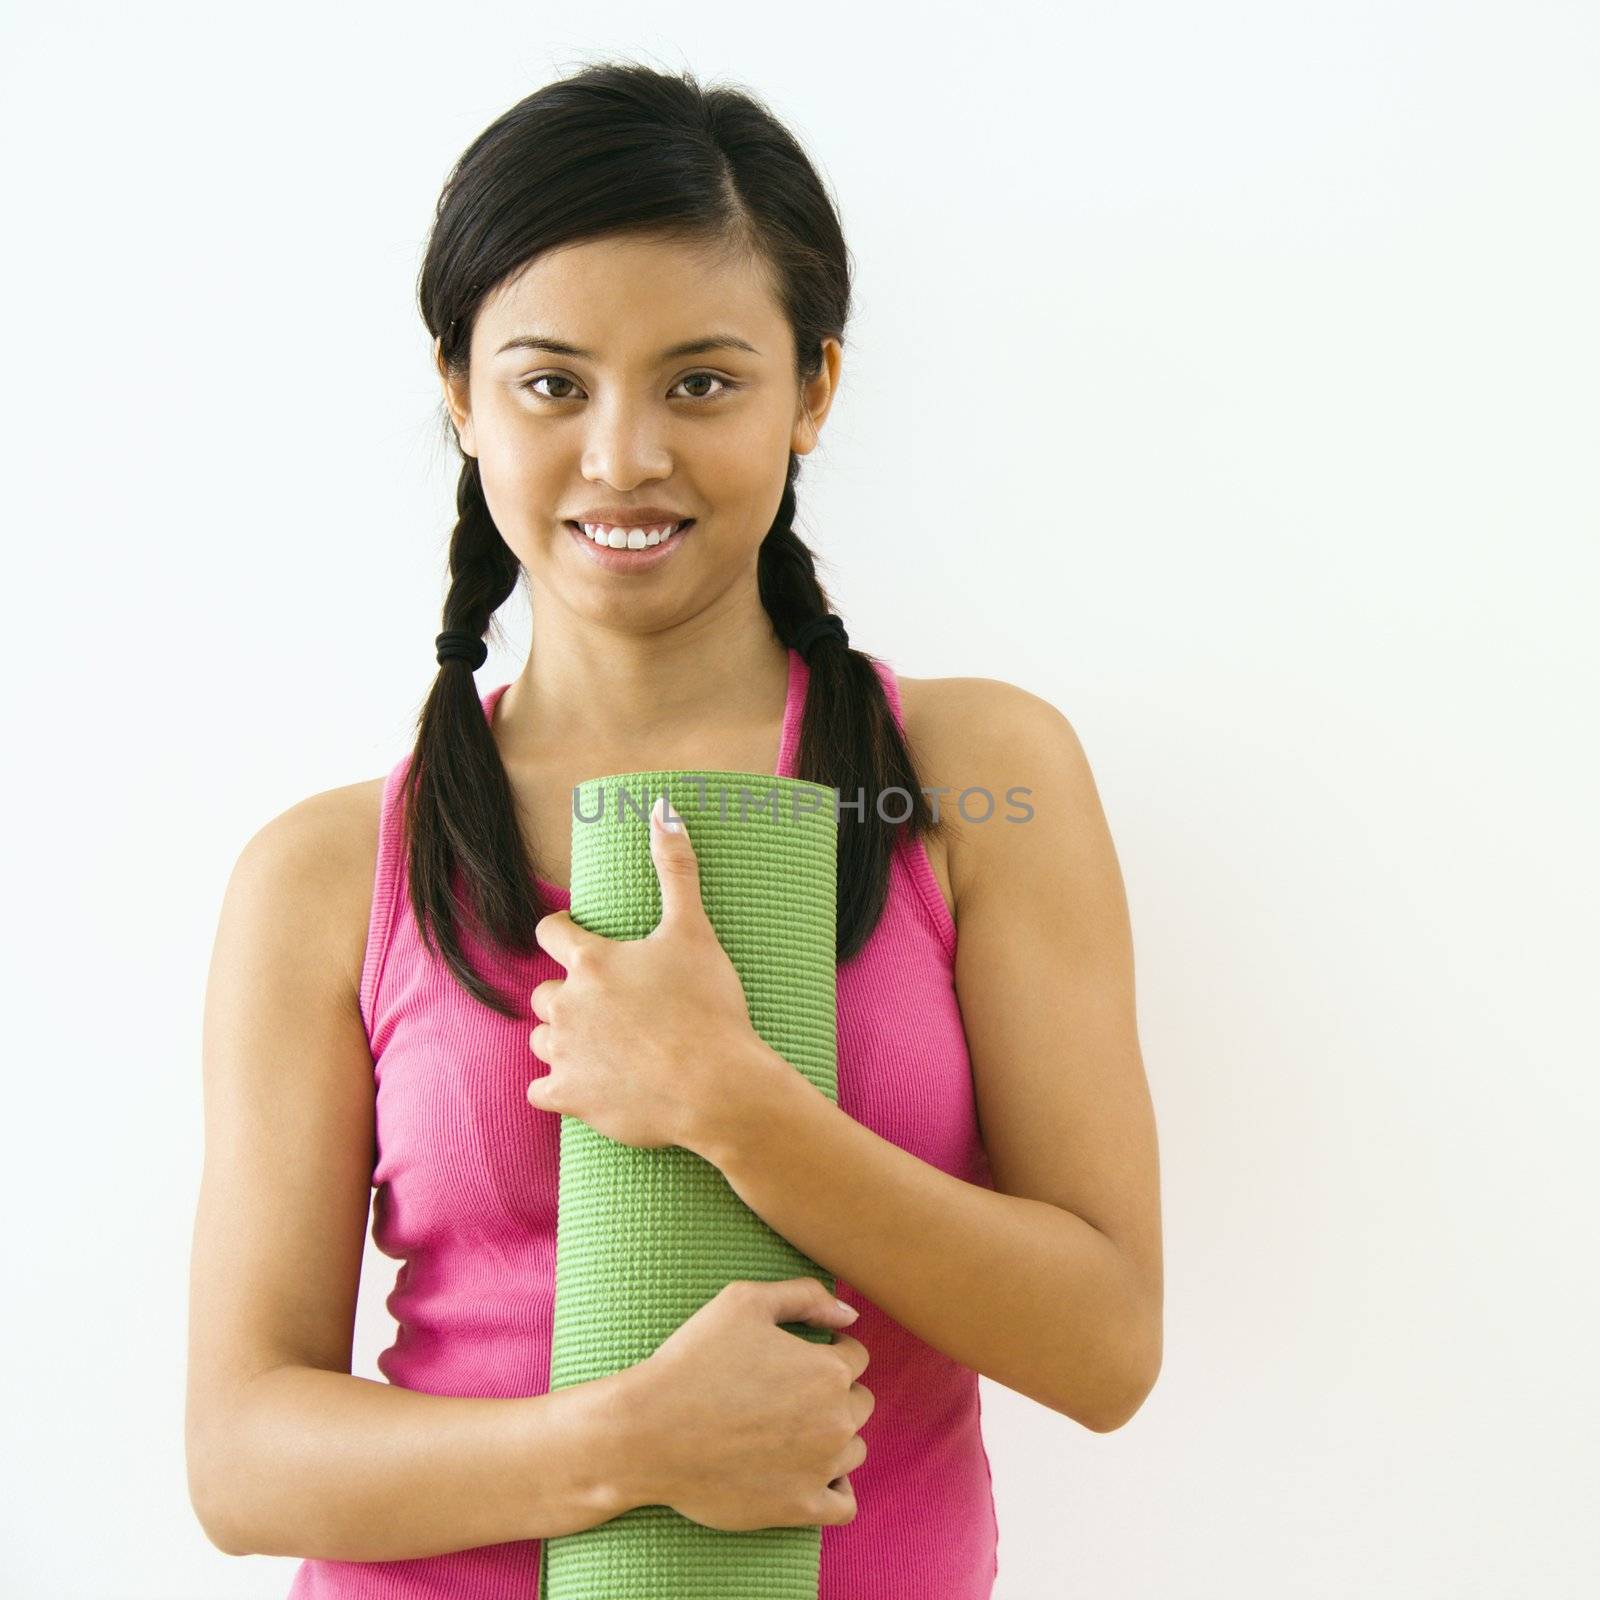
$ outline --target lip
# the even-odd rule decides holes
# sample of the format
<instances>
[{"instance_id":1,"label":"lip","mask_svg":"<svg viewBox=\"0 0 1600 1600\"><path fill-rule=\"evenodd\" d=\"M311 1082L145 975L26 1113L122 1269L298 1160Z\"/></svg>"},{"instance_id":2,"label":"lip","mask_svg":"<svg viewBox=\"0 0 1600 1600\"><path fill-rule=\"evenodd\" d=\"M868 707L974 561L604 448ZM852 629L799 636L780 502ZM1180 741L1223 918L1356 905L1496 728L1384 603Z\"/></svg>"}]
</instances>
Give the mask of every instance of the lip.
<instances>
[{"instance_id":1,"label":"lip","mask_svg":"<svg viewBox=\"0 0 1600 1600\"><path fill-rule=\"evenodd\" d=\"M584 533L578 522L567 520L566 525L570 535L588 558L606 571L621 573L637 573L652 569L671 559L676 549L698 526L698 520L693 520L663 543L639 550L615 549L598 545ZM667 516L659 519L663 522L674 522L682 519ZM589 520L602 521L607 519L597 517Z\"/></svg>"},{"instance_id":2,"label":"lip","mask_svg":"<svg viewBox=\"0 0 1600 1600\"><path fill-rule=\"evenodd\" d=\"M654 526L677 523L689 520L689 515L678 510L656 505L632 506L613 505L589 508L571 519L580 523L599 523L625 528Z\"/></svg>"}]
</instances>

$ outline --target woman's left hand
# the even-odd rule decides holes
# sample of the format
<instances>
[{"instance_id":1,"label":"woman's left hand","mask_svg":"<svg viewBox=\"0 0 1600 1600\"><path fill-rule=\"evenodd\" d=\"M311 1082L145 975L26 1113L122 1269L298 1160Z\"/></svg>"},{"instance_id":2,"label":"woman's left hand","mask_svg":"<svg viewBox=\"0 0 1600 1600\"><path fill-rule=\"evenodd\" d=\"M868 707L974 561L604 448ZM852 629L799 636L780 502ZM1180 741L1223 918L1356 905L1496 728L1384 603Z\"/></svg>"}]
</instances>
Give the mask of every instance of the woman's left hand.
<instances>
[{"instance_id":1,"label":"woman's left hand","mask_svg":"<svg viewBox=\"0 0 1600 1600\"><path fill-rule=\"evenodd\" d=\"M531 993L532 1009L541 1022L529 1034L530 1048L551 1070L528 1085L527 1098L537 1108L579 1118L612 1140L642 1149L678 1145L692 1150L711 1115L724 1115L738 1075L749 1074L764 1046L751 1021L743 985L703 907L696 854L686 831L664 828L657 805L647 825L664 908L657 927L643 939L611 940L584 928L564 909L545 916L535 926L539 943L566 969L567 977L542 981Z\"/></svg>"}]
</instances>

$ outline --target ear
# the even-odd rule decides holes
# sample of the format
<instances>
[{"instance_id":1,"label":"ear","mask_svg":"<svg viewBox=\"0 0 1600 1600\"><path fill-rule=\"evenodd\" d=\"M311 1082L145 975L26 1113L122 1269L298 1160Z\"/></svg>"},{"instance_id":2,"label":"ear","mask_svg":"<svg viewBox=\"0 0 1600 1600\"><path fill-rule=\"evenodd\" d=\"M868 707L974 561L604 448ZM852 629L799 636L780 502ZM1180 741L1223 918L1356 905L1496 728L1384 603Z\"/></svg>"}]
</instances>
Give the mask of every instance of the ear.
<instances>
[{"instance_id":1,"label":"ear","mask_svg":"<svg viewBox=\"0 0 1600 1600\"><path fill-rule=\"evenodd\" d=\"M791 451L797 455L807 455L816 448L820 440L820 430L830 410L838 390L840 369L842 365L842 346L837 338L829 337L822 341L822 361L818 373L804 385L801 392L800 403L791 436Z\"/></svg>"},{"instance_id":2,"label":"ear","mask_svg":"<svg viewBox=\"0 0 1600 1600\"><path fill-rule=\"evenodd\" d=\"M445 403L464 455L477 456L467 383L456 379L450 372L442 354L442 338L436 337L434 345L435 362L440 374Z\"/></svg>"}]
</instances>

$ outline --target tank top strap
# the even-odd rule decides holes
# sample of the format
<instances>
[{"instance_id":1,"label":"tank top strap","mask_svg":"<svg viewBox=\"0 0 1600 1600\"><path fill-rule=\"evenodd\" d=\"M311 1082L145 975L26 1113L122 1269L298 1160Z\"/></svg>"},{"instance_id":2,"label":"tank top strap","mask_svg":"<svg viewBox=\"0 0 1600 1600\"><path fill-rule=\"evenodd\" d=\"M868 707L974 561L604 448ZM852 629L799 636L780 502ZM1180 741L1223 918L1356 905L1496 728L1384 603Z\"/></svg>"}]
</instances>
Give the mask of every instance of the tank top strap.
<instances>
[{"instance_id":1,"label":"tank top strap","mask_svg":"<svg viewBox=\"0 0 1600 1600\"><path fill-rule=\"evenodd\" d=\"M900 836L896 852L906 868L915 899L947 962L952 963L959 933L942 893L924 839ZM791 649L791 686L779 776L793 776L800 720L803 714L810 671L801 656ZM888 662L869 655L884 690L886 701L901 735L905 736L904 710L897 675Z\"/></svg>"},{"instance_id":2,"label":"tank top strap","mask_svg":"<svg viewBox=\"0 0 1600 1600\"><path fill-rule=\"evenodd\" d=\"M901 837L899 851L908 869L921 908L948 962L953 962L958 936L958 930L933 869L925 839ZM906 732L903 706L897 674L888 663L873 657L873 664L883 684L885 696L903 738Z\"/></svg>"},{"instance_id":3,"label":"tank top strap","mask_svg":"<svg viewBox=\"0 0 1600 1600\"><path fill-rule=\"evenodd\" d=\"M903 737L905 729L903 710L897 677L892 667L886 662L873 656L872 663L883 684L886 698L897 726Z\"/></svg>"},{"instance_id":4,"label":"tank top strap","mask_svg":"<svg viewBox=\"0 0 1600 1600\"><path fill-rule=\"evenodd\" d=\"M810 674L809 668L803 657L791 647L789 651L790 673L777 776L794 777L801 724L805 710ZM905 731L903 708L896 674L888 663L876 657L869 658L883 685L886 699L897 726L903 735Z\"/></svg>"},{"instance_id":5,"label":"tank top strap","mask_svg":"<svg viewBox=\"0 0 1600 1600\"><path fill-rule=\"evenodd\" d=\"M376 1030L377 998L385 961L392 941L396 910L403 896L405 873L402 805L404 784L412 755L408 750L391 769L384 782L381 797L371 911L362 968L359 998L360 1010L370 1044Z\"/></svg>"},{"instance_id":6,"label":"tank top strap","mask_svg":"<svg viewBox=\"0 0 1600 1600\"><path fill-rule=\"evenodd\" d=\"M788 652L790 661L788 688L776 776L795 777L800 730L806 705L810 673L809 666L799 652L791 647ZM871 656L872 664L884 686L886 698L897 725L904 735L903 711L896 675L887 662Z\"/></svg>"},{"instance_id":7,"label":"tank top strap","mask_svg":"<svg viewBox=\"0 0 1600 1600\"><path fill-rule=\"evenodd\" d=\"M785 703L777 762L773 776L791 778L796 776L801 726L805 710L810 673L808 665L798 651L789 646L787 654L789 663Z\"/></svg>"}]
</instances>

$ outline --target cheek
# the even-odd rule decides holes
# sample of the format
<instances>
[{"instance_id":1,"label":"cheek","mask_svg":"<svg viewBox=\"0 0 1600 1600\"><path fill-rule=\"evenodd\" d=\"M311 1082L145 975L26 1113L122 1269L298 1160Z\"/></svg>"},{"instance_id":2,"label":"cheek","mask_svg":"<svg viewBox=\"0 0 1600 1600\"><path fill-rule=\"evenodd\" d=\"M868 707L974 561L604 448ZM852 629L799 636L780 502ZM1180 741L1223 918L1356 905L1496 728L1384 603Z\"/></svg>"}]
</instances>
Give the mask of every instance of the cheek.
<instances>
[{"instance_id":1,"label":"cheek","mask_svg":"<svg viewBox=\"0 0 1600 1600\"><path fill-rule=\"evenodd\" d=\"M550 452L536 449L513 429L500 429L480 437L478 468L485 501L499 531L520 559L527 560L530 549L553 532L565 532L556 523L556 514L562 502L562 477Z\"/></svg>"},{"instance_id":2,"label":"cheek","mask_svg":"<svg viewBox=\"0 0 1600 1600\"><path fill-rule=\"evenodd\" d=\"M526 552L534 530L530 501L521 485L514 461L509 462L486 447L480 451L478 462L479 479L484 498L495 524L507 543L520 559L526 559Z\"/></svg>"},{"instance_id":3,"label":"cheek","mask_svg":"<svg viewBox=\"0 0 1600 1600\"><path fill-rule=\"evenodd\" d=\"M789 431L785 418L753 408L722 420L722 425L686 435L679 460L697 483L703 485L708 499L720 507L749 509L767 501L774 480L781 490L788 464Z\"/></svg>"}]
</instances>

